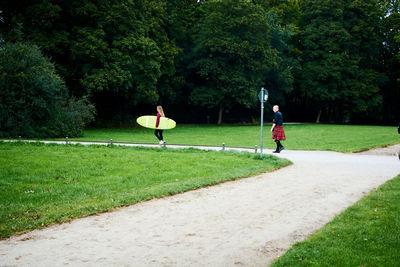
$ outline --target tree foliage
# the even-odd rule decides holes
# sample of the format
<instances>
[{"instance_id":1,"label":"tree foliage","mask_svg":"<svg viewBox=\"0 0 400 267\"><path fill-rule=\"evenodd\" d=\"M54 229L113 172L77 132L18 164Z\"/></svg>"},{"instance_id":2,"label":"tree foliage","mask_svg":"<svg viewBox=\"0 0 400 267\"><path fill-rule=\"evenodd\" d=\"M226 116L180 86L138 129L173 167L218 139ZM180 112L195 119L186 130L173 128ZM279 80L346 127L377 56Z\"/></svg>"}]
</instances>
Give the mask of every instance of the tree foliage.
<instances>
[{"instance_id":1,"label":"tree foliage","mask_svg":"<svg viewBox=\"0 0 400 267\"><path fill-rule=\"evenodd\" d=\"M280 27L273 25L275 17L267 12L258 5L246 0L237 1L229 0L221 1L207 1L204 5L204 15L198 25L199 30L196 36L190 68L194 70L198 76L196 85L191 94L191 101L196 104L211 107L219 107L218 123L221 123L223 110L227 109L236 103L248 107L253 106L256 102L257 91L264 84L268 72L273 72L279 70L279 55L278 47L273 48L272 41L278 46L282 37L274 27Z\"/></svg>"},{"instance_id":2,"label":"tree foliage","mask_svg":"<svg viewBox=\"0 0 400 267\"><path fill-rule=\"evenodd\" d=\"M129 0L115 1L85 0L81 1L24 1L4 6L4 22L2 26L6 41L28 40L41 46L45 54L55 60L57 68L62 76L66 79L68 88L72 95L79 97L89 94L94 101L98 101L99 108L110 108L103 105L111 96L117 101L108 103L113 106L133 106L141 104L154 104L158 101L160 93L164 93L170 80L175 73L174 66L174 58L177 53L177 49L173 41L166 32L167 24L167 17L165 11L165 3L153 0L143 0L135 1Z\"/></svg>"},{"instance_id":3,"label":"tree foliage","mask_svg":"<svg viewBox=\"0 0 400 267\"><path fill-rule=\"evenodd\" d=\"M318 107L319 111L317 118L318 123L322 110L333 112L337 114L348 115L371 111L378 107L382 100L379 94L379 74L376 70L378 61L379 41L379 30L373 26L378 24L379 16L379 8L375 0L367 1L334 0L321 1L309 0L304 8L300 25L300 43L302 68L299 85L300 92L310 99Z\"/></svg>"},{"instance_id":4,"label":"tree foliage","mask_svg":"<svg viewBox=\"0 0 400 267\"><path fill-rule=\"evenodd\" d=\"M400 121L400 107L399 103L400 95L400 2L396 0L385 0L380 2L384 16L381 21L382 40L383 46L380 56L381 70L387 77L387 82L381 86L381 93L383 97L383 119L386 123Z\"/></svg>"},{"instance_id":5,"label":"tree foliage","mask_svg":"<svg viewBox=\"0 0 400 267\"><path fill-rule=\"evenodd\" d=\"M16 1L0 1L0 42L5 43L27 42L39 46L44 55L52 60L57 72L65 82L67 95L78 99L87 96L86 100L73 103L94 103L97 110L97 123L108 121L132 121L137 116L154 109L154 104L162 104L170 114L178 120L198 120L205 114L218 114L211 119L221 122L224 113L234 121L245 110L249 121L258 115L257 92L263 85L270 93L270 103L281 105L287 119L306 120L316 116L324 120L342 121L346 117L355 122L379 122L392 123L400 119L400 77L400 25L398 0L328 0L324 1L308 0L171 0L167 1L151 0L89 0L73 1L51 0L20 0ZM193 110L193 115L186 111Z\"/></svg>"},{"instance_id":6,"label":"tree foliage","mask_svg":"<svg viewBox=\"0 0 400 267\"><path fill-rule=\"evenodd\" d=\"M21 43L7 44L0 46L0 136L7 137L15 137L19 135L26 137L41 137L48 136L52 137L65 136L80 136L85 125L93 119L93 115L94 109L92 105L88 105L85 99L78 100L68 99L68 93L64 82L60 76L56 74L54 66L48 59L44 57L38 47Z\"/></svg>"}]
</instances>

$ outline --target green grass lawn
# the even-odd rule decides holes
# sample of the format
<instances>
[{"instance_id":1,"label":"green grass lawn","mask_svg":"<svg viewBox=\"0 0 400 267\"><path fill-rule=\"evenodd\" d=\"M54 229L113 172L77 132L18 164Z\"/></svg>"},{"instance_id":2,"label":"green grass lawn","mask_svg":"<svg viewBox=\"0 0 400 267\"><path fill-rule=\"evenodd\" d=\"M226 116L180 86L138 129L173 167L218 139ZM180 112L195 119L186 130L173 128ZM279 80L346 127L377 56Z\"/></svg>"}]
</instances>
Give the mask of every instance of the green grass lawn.
<instances>
[{"instance_id":1,"label":"green grass lawn","mask_svg":"<svg viewBox=\"0 0 400 267\"><path fill-rule=\"evenodd\" d=\"M95 146L42 144L36 143L8 143L0 142L0 238L4 238L16 233L83 216L150 199L164 196L251 175L273 170L291 163L287 160L267 155L261 160L258 155L248 153L203 151L195 149L185 149L139 148Z\"/></svg>"},{"instance_id":2,"label":"green grass lawn","mask_svg":"<svg viewBox=\"0 0 400 267\"><path fill-rule=\"evenodd\" d=\"M386 183L376 190L373 191L354 205L338 216L332 221L312 235L307 240L296 244L284 255L272 264L272 266L389 266L400 266L400 175Z\"/></svg>"},{"instance_id":3,"label":"green grass lawn","mask_svg":"<svg viewBox=\"0 0 400 267\"><path fill-rule=\"evenodd\" d=\"M327 150L343 152L356 152L383 146L400 143L400 136L397 132L397 127L379 126L332 125L330 124L299 124L295 125L285 125L285 130L287 139L284 143L287 149L298 150ZM165 141L170 144L203 145L221 146L224 142L227 146L238 147L246 147L253 148L260 145L260 126L226 126L204 125L179 125L175 128L164 132ZM84 131L84 136L80 138L69 138L75 140L105 141L108 142L111 138L115 142L157 143L157 139L154 135L154 130L138 127L129 129L88 129ZM271 149L275 148L275 144L271 138L270 125L265 125L264 130L264 147Z\"/></svg>"}]
</instances>

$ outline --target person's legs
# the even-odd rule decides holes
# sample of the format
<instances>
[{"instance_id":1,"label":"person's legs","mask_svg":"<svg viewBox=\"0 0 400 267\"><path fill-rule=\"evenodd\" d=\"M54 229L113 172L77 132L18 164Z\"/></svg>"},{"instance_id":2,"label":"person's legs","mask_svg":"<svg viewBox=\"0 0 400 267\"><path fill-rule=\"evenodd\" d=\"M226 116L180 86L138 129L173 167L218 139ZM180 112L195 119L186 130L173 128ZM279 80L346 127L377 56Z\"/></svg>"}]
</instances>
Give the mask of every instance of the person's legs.
<instances>
[{"instance_id":1,"label":"person's legs","mask_svg":"<svg viewBox=\"0 0 400 267\"><path fill-rule=\"evenodd\" d=\"M272 152L275 153L280 153L285 147L279 142L281 141L277 139L275 140L277 147L275 151Z\"/></svg>"},{"instance_id":2,"label":"person's legs","mask_svg":"<svg viewBox=\"0 0 400 267\"><path fill-rule=\"evenodd\" d=\"M275 151L272 152L275 153L279 153L279 147L280 149L279 144L280 143L279 140L275 139L274 141L276 142L277 147Z\"/></svg>"},{"instance_id":3,"label":"person's legs","mask_svg":"<svg viewBox=\"0 0 400 267\"><path fill-rule=\"evenodd\" d=\"M279 152L283 150L284 149L286 148L279 142L281 141L278 141L279 148Z\"/></svg>"},{"instance_id":4,"label":"person's legs","mask_svg":"<svg viewBox=\"0 0 400 267\"><path fill-rule=\"evenodd\" d=\"M162 136L160 136L160 130L157 130L156 128L154 135L155 133L155 135L157 138L158 139L161 141L162 140Z\"/></svg>"},{"instance_id":5,"label":"person's legs","mask_svg":"<svg viewBox=\"0 0 400 267\"><path fill-rule=\"evenodd\" d=\"M160 141L163 141L163 130L159 130Z\"/></svg>"}]
</instances>

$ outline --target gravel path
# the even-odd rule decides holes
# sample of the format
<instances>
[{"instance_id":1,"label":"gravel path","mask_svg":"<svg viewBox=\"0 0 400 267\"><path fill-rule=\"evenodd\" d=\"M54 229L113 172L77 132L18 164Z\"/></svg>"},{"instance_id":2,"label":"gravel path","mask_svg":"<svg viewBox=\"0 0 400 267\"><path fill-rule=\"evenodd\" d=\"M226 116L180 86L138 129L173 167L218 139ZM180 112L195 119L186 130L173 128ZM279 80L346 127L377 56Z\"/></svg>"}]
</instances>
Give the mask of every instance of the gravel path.
<instances>
[{"instance_id":1,"label":"gravel path","mask_svg":"<svg viewBox=\"0 0 400 267\"><path fill-rule=\"evenodd\" d=\"M287 158L295 163L291 166L269 173L184 193L173 196L141 203L106 213L75 220L69 223L57 225L0 241L0 265L27 266L195 266L265 266L281 255L296 242L303 240L370 191L400 173L400 162L397 157L384 155L345 154L333 152L309 151L285 151L278 156Z\"/></svg>"}]
</instances>

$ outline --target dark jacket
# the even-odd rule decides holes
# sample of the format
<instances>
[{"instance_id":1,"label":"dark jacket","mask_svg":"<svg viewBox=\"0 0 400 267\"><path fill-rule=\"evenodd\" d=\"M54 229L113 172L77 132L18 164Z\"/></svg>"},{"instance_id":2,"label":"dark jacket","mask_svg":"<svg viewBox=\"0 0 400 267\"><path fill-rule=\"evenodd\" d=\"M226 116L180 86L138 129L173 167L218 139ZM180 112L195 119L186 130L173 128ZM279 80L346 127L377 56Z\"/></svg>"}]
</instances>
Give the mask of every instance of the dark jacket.
<instances>
[{"instance_id":1,"label":"dark jacket","mask_svg":"<svg viewBox=\"0 0 400 267\"><path fill-rule=\"evenodd\" d=\"M277 124L275 125L278 126L283 126L283 117L280 111L276 111L278 112L275 112L273 123Z\"/></svg>"}]
</instances>

